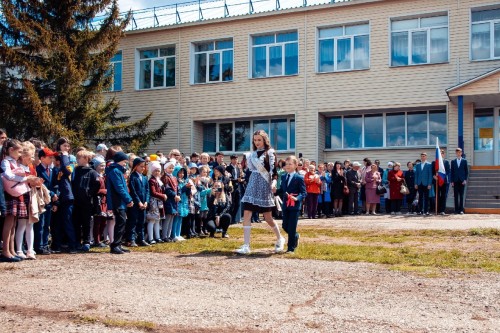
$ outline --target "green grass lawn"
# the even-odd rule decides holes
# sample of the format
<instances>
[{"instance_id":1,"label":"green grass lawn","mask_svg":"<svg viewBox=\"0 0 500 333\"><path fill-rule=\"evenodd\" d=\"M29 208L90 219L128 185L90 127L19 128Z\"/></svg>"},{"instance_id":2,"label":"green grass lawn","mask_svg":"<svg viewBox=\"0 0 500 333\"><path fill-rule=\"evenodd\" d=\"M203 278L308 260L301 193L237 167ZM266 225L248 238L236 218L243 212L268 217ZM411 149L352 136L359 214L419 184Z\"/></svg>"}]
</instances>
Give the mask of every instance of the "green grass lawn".
<instances>
[{"instance_id":1,"label":"green grass lawn","mask_svg":"<svg viewBox=\"0 0 500 333\"><path fill-rule=\"evenodd\" d=\"M457 270L469 272L487 271L500 273L500 229L442 230L365 230L339 229L309 226L301 226L299 230L301 237L300 245L294 254L275 255L279 258L308 259L353 262L363 262L381 264L395 270L418 272L432 276L448 270ZM233 226L229 229L230 239L222 239L218 233L215 238L202 238L188 240L184 242L159 244L149 247L134 248L133 251L164 253L195 254L218 254L235 256L234 250L242 244L244 230L239 226ZM252 228L251 246L255 256L267 255L273 250L274 235L269 228L263 225Z\"/></svg>"}]
</instances>

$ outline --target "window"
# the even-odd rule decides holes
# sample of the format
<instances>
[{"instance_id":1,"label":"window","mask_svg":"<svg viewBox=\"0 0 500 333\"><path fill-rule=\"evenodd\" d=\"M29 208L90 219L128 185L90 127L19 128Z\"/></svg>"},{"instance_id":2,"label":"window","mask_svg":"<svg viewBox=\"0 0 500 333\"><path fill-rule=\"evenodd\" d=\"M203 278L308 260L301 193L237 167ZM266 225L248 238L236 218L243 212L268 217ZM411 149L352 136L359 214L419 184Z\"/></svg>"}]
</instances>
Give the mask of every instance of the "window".
<instances>
[{"instance_id":1,"label":"window","mask_svg":"<svg viewBox=\"0 0 500 333\"><path fill-rule=\"evenodd\" d=\"M329 118L326 123L326 149L348 149L421 146L430 146L435 144L437 137L441 145L446 145L447 141L447 120L446 111L442 110L433 110L429 111L404 112L358 115L348 115Z\"/></svg>"},{"instance_id":2,"label":"window","mask_svg":"<svg viewBox=\"0 0 500 333\"><path fill-rule=\"evenodd\" d=\"M364 115L364 129L365 147L379 147L383 146L383 132L379 129L383 129L383 115Z\"/></svg>"},{"instance_id":3,"label":"window","mask_svg":"<svg viewBox=\"0 0 500 333\"><path fill-rule=\"evenodd\" d=\"M175 86L175 46L167 47L139 51L139 89L149 89L171 87Z\"/></svg>"},{"instance_id":4,"label":"window","mask_svg":"<svg viewBox=\"0 0 500 333\"><path fill-rule=\"evenodd\" d=\"M484 10L473 10L471 17L472 24L471 27L471 60L481 60L496 59L500 58L500 8L496 9Z\"/></svg>"},{"instance_id":5,"label":"window","mask_svg":"<svg viewBox=\"0 0 500 333\"><path fill-rule=\"evenodd\" d=\"M448 15L423 17L409 19L395 19L391 21L391 66L402 66L448 62Z\"/></svg>"},{"instance_id":6,"label":"window","mask_svg":"<svg viewBox=\"0 0 500 333\"><path fill-rule=\"evenodd\" d=\"M361 25L342 26L338 27L324 28L319 29L319 45L318 72L330 72L351 70L360 69L365 69L369 68L369 24L359 24Z\"/></svg>"},{"instance_id":7,"label":"window","mask_svg":"<svg viewBox=\"0 0 500 333\"><path fill-rule=\"evenodd\" d=\"M197 43L193 45L194 49L194 74L193 83L197 84L202 83L208 83L228 81L233 81L233 40L228 40L214 41L202 43Z\"/></svg>"},{"instance_id":8,"label":"window","mask_svg":"<svg viewBox=\"0 0 500 333\"><path fill-rule=\"evenodd\" d=\"M213 123L207 123L203 124L203 150L205 151L209 151L213 152L217 150L216 147L217 138L216 127L217 124Z\"/></svg>"},{"instance_id":9,"label":"window","mask_svg":"<svg viewBox=\"0 0 500 333\"><path fill-rule=\"evenodd\" d=\"M110 66L108 75L112 76L111 77L111 83L109 88L108 91L121 91L122 89L122 51L118 51L113 57L110 62Z\"/></svg>"},{"instance_id":10,"label":"window","mask_svg":"<svg viewBox=\"0 0 500 333\"><path fill-rule=\"evenodd\" d=\"M203 125L203 150L209 152L221 151L228 152L245 152L251 150L252 142L252 135L254 131L261 129L265 130L269 135L272 147L278 151L286 151L295 149L295 123L294 119L281 118L281 119L256 120L214 123L207 123Z\"/></svg>"},{"instance_id":11,"label":"window","mask_svg":"<svg viewBox=\"0 0 500 333\"><path fill-rule=\"evenodd\" d=\"M275 76L294 75L298 74L298 33L296 32L277 33L273 34L253 36L252 39L251 68L252 78L270 77Z\"/></svg>"},{"instance_id":12,"label":"window","mask_svg":"<svg viewBox=\"0 0 500 333\"><path fill-rule=\"evenodd\" d=\"M386 146L388 147L401 146L405 146L405 113L395 113L386 115Z\"/></svg>"},{"instance_id":13,"label":"window","mask_svg":"<svg viewBox=\"0 0 500 333\"><path fill-rule=\"evenodd\" d=\"M474 113L474 151L493 151L494 133L494 109L476 109Z\"/></svg>"}]
</instances>

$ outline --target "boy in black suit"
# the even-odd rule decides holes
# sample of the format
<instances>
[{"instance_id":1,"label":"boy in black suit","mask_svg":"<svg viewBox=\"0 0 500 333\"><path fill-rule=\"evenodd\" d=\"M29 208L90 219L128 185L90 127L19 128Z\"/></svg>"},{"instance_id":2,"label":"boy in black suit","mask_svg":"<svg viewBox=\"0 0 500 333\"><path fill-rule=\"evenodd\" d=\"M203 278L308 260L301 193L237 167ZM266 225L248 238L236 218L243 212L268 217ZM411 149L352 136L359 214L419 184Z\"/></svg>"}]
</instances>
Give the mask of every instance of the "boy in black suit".
<instances>
[{"instance_id":1,"label":"boy in black suit","mask_svg":"<svg viewBox=\"0 0 500 333\"><path fill-rule=\"evenodd\" d=\"M298 245L299 235L296 231L297 229L298 219L302 203L307 194L304 178L296 172L298 165L298 159L294 156L290 156L286 159L286 163L284 168L286 172L282 177L281 187L283 204L282 208L283 214L283 228L288 235L288 246L287 253L293 253L295 249Z\"/></svg>"},{"instance_id":2,"label":"boy in black suit","mask_svg":"<svg viewBox=\"0 0 500 333\"><path fill-rule=\"evenodd\" d=\"M454 189L454 198L455 214L464 214L464 192L465 186L467 182L468 176L468 169L467 160L462 157L462 148L456 148L456 156L458 157L451 162L451 184Z\"/></svg>"},{"instance_id":3,"label":"boy in black suit","mask_svg":"<svg viewBox=\"0 0 500 333\"><path fill-rule=\"evenodd\" d=\"M48 246L49 235L52 216L52 203L58 200L58 197L54 188L54 184L57 173L53 171L54 157L58 155L58 154L47 148L39 149L38 155L40 162L36 167L37 177L44 179L44 185L49 191L52 202L45 206L46 211L40 215L39 222L34 224L34 248L37 254L47 255L51 253Z\"/></svg>"}]
</instances>

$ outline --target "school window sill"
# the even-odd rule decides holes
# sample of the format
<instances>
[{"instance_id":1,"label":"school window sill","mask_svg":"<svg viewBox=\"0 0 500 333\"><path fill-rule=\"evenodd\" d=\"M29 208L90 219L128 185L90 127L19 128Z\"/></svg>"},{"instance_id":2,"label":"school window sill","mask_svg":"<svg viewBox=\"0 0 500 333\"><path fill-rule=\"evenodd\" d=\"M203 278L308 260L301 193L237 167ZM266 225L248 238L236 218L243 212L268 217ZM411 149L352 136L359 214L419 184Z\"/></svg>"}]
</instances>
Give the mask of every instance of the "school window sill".
<instances>
[{"instance_id":1,"label":"school window sill","mask_svg":"<svg viewBox=\"0 0 500 333\"><path fill-rule=\"evenodd\" d=\"M299 75L299 73L296 74L286 75L268 76L256 77L249 77L249 80L259 80L268 79L281 78L298 77Z\"/></svg>"},{"instance_id":2,"label":"school window sill","mask_svg":"<svg viewBox=\"0 0 500 333\"><path fill-rule=\"evenodd\" d=\"M168 86L166 87L162 87L146 88L140 89L142 88L136 89L134 90L140 92L144 91L148 91L165 90L174 89L178 87L176 86Z\"/></svg>"},{"instance_id":3,"label":"school window sill","mask_svg":"<svg viewBox=\"0 0 500 333\"><path fill-rule=\"evenodd\" d=\"M399 65L390 65L389 68L410 68L424 66L430 66L441 65L450 64L449 60L448 60L444 62L428 63L417 64Z\"/></svg>"},{"instance_id":4,"label":"school window sill","mask_svg":"<svg viewBox=\"0 0 500 333\"><path fill-rule=\"evenodd\" d=\"M212 81L208 82L194 83L195 82L190 83L190 86L206 86L222 84L227 84L235 82L234 80L228 80L224 81Z\"/></svg>"},{"instance_id":5,"label":"school window sill","mask_svg":"<svg viewBox=\"0 0 500 333\"><path fill-rule=\"evenodd\" d=\"M368 71L370 70L370 66L369 68L355 69L351 69L332 71L316 71L316 74L320 75L327 74L339 74L344 73L361 72Z\"/></svg>"},{"instance_id":6,"label":"school window sill","mask_svg":"<svg viewBox=\"0 0 500 333\"><path fill-rule=\"evenodd\" d=\"M497 58L478 59L469 59L470 64L471 63L474 63L487 62L500 61L500 57L495 57Z\"/></svg>"}]
</instances>

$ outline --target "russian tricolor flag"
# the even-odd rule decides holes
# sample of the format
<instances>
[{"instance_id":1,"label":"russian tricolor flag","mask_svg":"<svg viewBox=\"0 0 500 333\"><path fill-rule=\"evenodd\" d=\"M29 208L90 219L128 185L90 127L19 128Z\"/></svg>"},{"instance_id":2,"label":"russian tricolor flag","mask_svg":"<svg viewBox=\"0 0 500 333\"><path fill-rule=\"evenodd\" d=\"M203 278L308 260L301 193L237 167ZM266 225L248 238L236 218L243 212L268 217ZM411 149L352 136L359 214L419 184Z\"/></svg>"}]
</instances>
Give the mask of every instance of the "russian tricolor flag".
<instances>
[{"instance_id":1,"label":"russian tricolor flag","mask_svg":"<svg viewBox=\"0 0 500 333\"><path fill-rule=\"evenodd\" d=\"M442 186L445 182L446 177L446 173L443 160L438 143L438 138L436 138L436 151L435 168L436 174L438 177L438 182L439 186Z\"/></svg>"}]
</instances>

